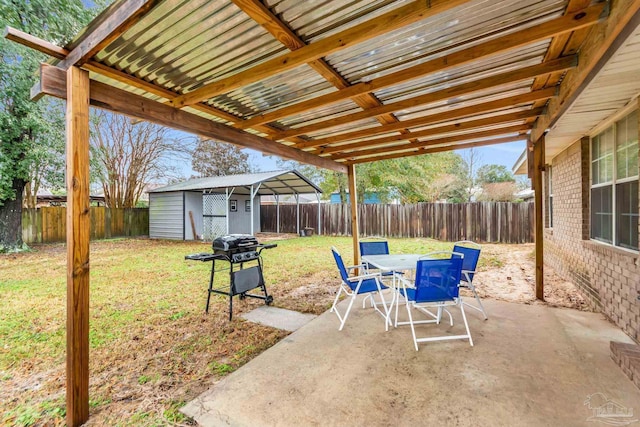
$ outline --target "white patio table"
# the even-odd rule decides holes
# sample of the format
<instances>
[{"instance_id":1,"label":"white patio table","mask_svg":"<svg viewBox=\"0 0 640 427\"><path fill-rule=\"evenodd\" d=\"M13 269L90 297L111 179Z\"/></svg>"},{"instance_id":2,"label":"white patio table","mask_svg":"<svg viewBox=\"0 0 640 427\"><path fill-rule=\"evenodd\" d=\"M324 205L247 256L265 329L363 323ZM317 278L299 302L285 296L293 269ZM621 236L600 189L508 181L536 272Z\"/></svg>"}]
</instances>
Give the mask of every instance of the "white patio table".
<instances>
[{"instance_id":1,"label":"white patio table","mask_svg":"<svg viewBox=\"0 0 640 427\"><path fill-rule=\"evenodd\" d=\"M378 255L367 255L362 257L362 262L370 265L378 269L383 272L407 272L415 270L419 259L426 256L423 254L382 254ZM391 304L389 308L389 316L386 321L390 322L391 310L394 304L399 304L399 296L396 284L397 282L394 274L392 281L392 292L393 292Z\"/></svg>"},{"instance_id":2,"label":"white patio table","mask_svg":"<svg viewBox=\"0 0 640 427\"><path fill-rule=\"evenodd\" d=\"M416 270L417 260L424 256L424 254L384 254L380 255L368 255L362 257L362 261L367 263L376 268L384 272L398 272Z\"/></svg>"}]
</instances>

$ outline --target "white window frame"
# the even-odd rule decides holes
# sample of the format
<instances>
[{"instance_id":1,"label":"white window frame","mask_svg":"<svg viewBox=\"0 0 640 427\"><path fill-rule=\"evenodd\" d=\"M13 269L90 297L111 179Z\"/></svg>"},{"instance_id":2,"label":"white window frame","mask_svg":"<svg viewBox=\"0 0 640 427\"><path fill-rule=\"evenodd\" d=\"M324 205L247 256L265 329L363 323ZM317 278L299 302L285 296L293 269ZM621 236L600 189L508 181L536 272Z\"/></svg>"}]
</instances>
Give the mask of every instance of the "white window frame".
<instances>
[{"instance_id":1,"label":"white window frame","mask_svg":"<svg viewBox=\"0 0 640 427\"><path fill-rule=\"evenodd\" d=\"M640 174L630 177L618 179L616 176L617 172L617 154L618 150L617 141L617 130L616 123L636 111L640 116L640 111L635 108L637 101L631 103L628 107L619 112L609 120L596 128L590 136L589 147L590 152L589 173L590 184L589 191L590 196L589 209L589 216L591 217L593 201L591 195L591 189L610 186L612 194L612 243L592 238L591 235L593 224L590 220L589 231L589 237L591 241L604 245L614 247L621 250L636 254L639 253L638 248L632 249L616 245L617 228L616 213L616 185L634 181L640 181ZM613 128L613 145L612 176L611 181L604 183L593 184L593 139L608 130L609 128ZM639 150L640 148L640 137L639 139Z\"/></svg>"},{"instance_id":2,"label":"white window frame","mask_svg":"<svg viewBox=\"0 0 640 427\"><path fill-rule=\"evenodd\" d=\"M548 164L547 169L547 175L548 195L547 199L548 201L547 205L548 217L548 228L553 228L553 166Z\"/></svg>"}]
</instances>

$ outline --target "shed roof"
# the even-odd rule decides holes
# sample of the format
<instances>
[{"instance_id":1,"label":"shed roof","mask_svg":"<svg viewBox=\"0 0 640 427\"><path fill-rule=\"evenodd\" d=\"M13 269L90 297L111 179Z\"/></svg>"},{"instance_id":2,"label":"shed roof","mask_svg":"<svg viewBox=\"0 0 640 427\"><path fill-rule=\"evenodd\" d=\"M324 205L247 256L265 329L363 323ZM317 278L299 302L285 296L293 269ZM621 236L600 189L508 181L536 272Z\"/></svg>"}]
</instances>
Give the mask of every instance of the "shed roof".
<instances>
[{"instance_id":1,"label":"shed roof","mask_svg":"<svg viewBox=\"0 0 640 427\"><path fill-rule=\"evenodd\" d=\"M322 193L322 190L296 170L281 170L276 171L247 174L242 174L213 177L197 178L155 189L149 191L149 193L156 193L180 191L197 191L216 190L228 188L234 188L234 194L250 194L249 186L261 184L257 194L264 195L271 195L311 193L317 192Z\"/></svg>"},{"instance_id":2,"label":"shed roof","mask_svg":"<svg viewBox=\"0 0 640 427\"><path fill-rule=\"evenodd\" d=\"M577 55L591 28L604 22L610 9L618 15L605 40L608 44L638 7L634 0L621 0L607 9L605 3L583 0L325 0L319 2L288 0L225 0L129 1L117 1L64 49L39 46L57 58L53 67L44 67L41 82L34 94L65 96L62 70L77 64L90 71L91 95L94 105L322 167L346 172L346 165L526 139L532 128L537 136L546 123L534 124L544 111L543 107L562 92L557 90L575 67L588 69L597 58L578 64Z\"/></svg>"}]
</instances>

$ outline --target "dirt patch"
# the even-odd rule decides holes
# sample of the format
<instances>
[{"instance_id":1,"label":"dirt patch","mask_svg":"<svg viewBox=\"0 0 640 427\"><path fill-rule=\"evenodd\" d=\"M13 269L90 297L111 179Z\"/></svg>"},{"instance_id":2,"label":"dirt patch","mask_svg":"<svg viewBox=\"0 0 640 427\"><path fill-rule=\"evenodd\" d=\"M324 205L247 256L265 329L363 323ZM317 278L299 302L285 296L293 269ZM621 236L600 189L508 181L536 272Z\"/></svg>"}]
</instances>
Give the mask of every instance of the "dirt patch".
<instances>
[{"instance_id":1,"label":"dirt patch","mask_svg":"<svg viewBox=\"0 0 640 427\"><path fill-rule=\"evenodd\" d=\"M481 258L484 258L484 266L480 268L480 273L473 279L477 291L481 298L491 298L505 301L529 304L538 302L535 297L535 277L534 244L510 245L484 244L482 248ZM565 307L586 311L590 311L588 305L578 292L574 285L558 276L552 268L545 264L544 271L544 296L547 305Z\"/></svg>"}]
</instances>

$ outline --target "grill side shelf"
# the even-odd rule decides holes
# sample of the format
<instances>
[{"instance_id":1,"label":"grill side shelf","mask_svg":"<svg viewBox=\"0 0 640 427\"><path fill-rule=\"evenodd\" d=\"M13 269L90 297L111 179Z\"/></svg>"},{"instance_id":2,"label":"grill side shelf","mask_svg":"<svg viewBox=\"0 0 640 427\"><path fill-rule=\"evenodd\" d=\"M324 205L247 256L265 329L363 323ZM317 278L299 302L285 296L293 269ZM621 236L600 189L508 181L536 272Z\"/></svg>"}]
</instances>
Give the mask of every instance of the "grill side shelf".
<instances>
[{"instance_id":1,"label":"grill side shelf","mask_svg":"<svg viewBox=\"0 0 640 427\"><path fill-rule=\"evenodd\" d=\"M229 261L229 258L226 256L221 254L205 253L196 253L194 254L190 254L185 256L185 260L193 260L205 262L216 260L222 260Z\"/></svg>"}]
</instances>

